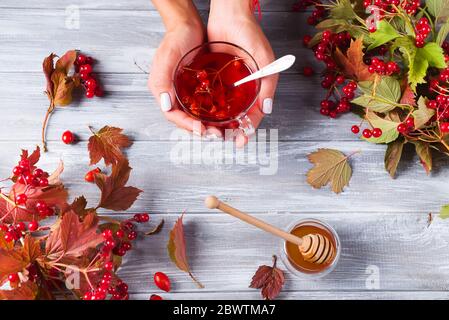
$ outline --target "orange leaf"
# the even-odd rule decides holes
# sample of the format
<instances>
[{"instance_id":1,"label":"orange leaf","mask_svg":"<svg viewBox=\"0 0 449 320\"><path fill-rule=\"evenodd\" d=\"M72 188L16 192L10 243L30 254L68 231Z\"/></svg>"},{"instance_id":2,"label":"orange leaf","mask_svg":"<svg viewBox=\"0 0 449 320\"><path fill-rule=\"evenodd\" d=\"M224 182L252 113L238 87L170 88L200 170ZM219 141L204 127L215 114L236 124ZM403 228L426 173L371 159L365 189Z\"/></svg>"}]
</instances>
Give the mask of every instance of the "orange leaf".
<instances>
[{"instance_id":1,"label":"orange leaf","mask_svg":"<svg viewBox=\"0 0 449 320\"><path fill-rule=\"evenodd\" d=\"M42 255L42 251L41 249L40 242L31 236L30 235L26 235L24 239L24 242L22 250L25 257L29 262L32 262Z\"/></svg>"},{"instance_id":2,"label":"orange leaf","mask_svg":"<svg viewBox=\"0 0 449 320\"><path fill-rule=\"evenodd\" d=\"M43 64L43 70L46 80L47 84L46 91L49 98L51 101L53 98L53 83L51 79L51 75L53 74L54 70L54 60L55 54L51 53L49 56L44 59Z\"/></svg>"},{"instance_id":3,"label":"orange leaf","mask_svg":"<svg viewBox=\"0 0 449 320\"><path fill-rule=\"evenodd\" d=\"M82 222L80 222L77 214L72 211L68 211L63 216L58 227L51 232L46 243L46 254L49 259L59 259L62 255L65 257L78 257L83 255L89 248L94 248L104 240L101 234L97 233L98 219L95 213L91 213L87 215Z\"/></svg>"},{"instance_id":4,"label":"orange leaf","mask_svg":"<svg viewBox=\"0 0 449 320\"><path fill-rule=\"evenodd\" d=\"M90 164L92 165L97 163L103 158L106 165L115 164L125 157L124 156L121 149L124 148L129 147L132 143L128 137L122 133L123 129L109 126L105 126L89 138L88 148L90 157Z\"/></svg>"},{"instance_id":5,"label":"orange leaf","mask_svg":"<svg viewBox=\"0 0 449 320\"><path fill-rule=\"evenodd\" d=\"M26 281L28 282L21 283L20 286L11 290L0 290L0 300L33 300L36 298L38 291L38 287L36 283L31 281Z\"/></svg>"},{"instance_id":6,"label":"orange leaf","mask_svg":"<svg viewBox=\"0 0 449 320\"><path fill-rule=\"evenodd\" d=\"M127 159L124 159L112 167L112 171L110 176L100 173L95 175L95 181L101 192L100 202L98 206L99 207L116 211L126 210L130 208L142 191L137 188L129 186L125 186L129 178L131 170Z\"/></svg>"},{"instance_id":7,"label":"orange leaf","mask_svg":"<svg viewBox=\"0 0 449 320\"><path fill-rule=\"evenodd\" d=\"M0 248L0 283L2 283L3 279L7 277L9 274L19 272L23 270L23 269L29 265L29 261L24 253L23 255L22 247L19 247L12 250L7 250Z\"/></svg>"},{"instance_id":8,"label":"orange leaf","mask_svg":"<svg viewBox=\"0 0 449 320\"><path fill-rule=\"evenodd\" d=\"M176 222L173 228L170 232L169 241L167 247L169 255L171 259L176 265L179 269L189 274L189 275L199 288L205 288L193 275L190 270L190 268L186 254L186 245L183 226L183 221L184 212Z\"/></svg>"},{"instance_id":9,"label":"orange leaf","mask_svg":"<svg viewBox=\"0 0 449 320\"><path fill-rule=\"evenodd\" d=\"M53 102L55 106L66 106L72 102L72 92L75 87L75 83L72 78L67 76L65 73L60 70L55 70L51 77L53 84L54 88L53 93Z\"/></svg>"},{"instance_id":10,"label":"orange leaf","mask_svg":"<svg viewBox=\"0 0 449 320\"><path fill-rule=\"evenodd\" d=\"M363 50L363 38L359 38L359 39L351 41L350 46L346 53L346 55L342 53L340 49L337 48L335 55L335 59L337 63L342 70L346 77L350 78L357 81L364 81L373 80L375 76L368 71L368 66L364 63L363 58L364 55Z\"/></svg>"}]
</instances>

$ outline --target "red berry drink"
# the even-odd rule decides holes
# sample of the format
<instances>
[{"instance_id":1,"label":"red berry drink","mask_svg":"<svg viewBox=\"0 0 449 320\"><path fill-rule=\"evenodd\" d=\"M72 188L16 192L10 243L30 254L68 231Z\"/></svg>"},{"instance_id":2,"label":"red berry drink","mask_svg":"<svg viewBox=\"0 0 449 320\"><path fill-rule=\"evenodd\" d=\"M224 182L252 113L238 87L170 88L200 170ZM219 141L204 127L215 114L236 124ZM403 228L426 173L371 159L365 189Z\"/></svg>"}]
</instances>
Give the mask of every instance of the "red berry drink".
<instances>
[{"instance_id":1,"label":"red berry drink","mask_svg":"<svg viewBox=\"0 0 449 320\"><path fill-rule=\"evenodd\" d=\"M184 110L194 117L204 122L219 125L229 126L232 121L238 119L245 114L255 101L258 94L260 81L256 80L251 81L236 87L233 84L237 81L242 79L254 72L257 67L253 68L247 63L248 59L229 53L208 50L208 48L203 48L203 50L199 50L187 61L182 65L179 66L175 75L175 85L177 97Z\"/></svg>"}]
</instances>

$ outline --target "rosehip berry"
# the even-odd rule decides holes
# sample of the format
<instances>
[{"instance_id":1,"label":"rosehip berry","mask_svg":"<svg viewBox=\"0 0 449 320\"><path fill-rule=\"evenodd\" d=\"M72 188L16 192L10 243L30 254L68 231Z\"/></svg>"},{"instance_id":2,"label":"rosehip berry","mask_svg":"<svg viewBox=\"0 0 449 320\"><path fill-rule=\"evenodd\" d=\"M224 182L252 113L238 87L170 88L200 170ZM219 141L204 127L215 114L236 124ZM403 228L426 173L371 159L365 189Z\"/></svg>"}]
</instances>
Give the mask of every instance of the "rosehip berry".
<instances>
[{"instance_id":1,"label":"rosehip berry","mask_svg":"<svg viewBox=\"0 0 449 320\"><path fill-rule=\"evenodd\" d=\"M28 230L32 232L36 231L38 229L39 225L37 221L34 220L32 221L28 224Z\"/></svg>"},{"instance_id":2,"label":"rosehip berry","mask_svg":"<svg viewBox=\"0 0 449 320\"><path fill-rule=\"evenodd\" d=\"M364 129L362 133L363 137L365 137L367 139L371 138L373 134L371 130L369 129Z\"/></svg>"},{"instance_id":3,"label":"rosehip berry","mask_svg":"<svg viewBox=\"0 0 449 320\"><path fill-rule=\"evenodd\" d=\"M25 205L28 199L29 198L25 195L27 194L20 194L15 197L15 199L16 203L20 205Z\"/></svg>"},{"instance_id":4,"label":"rosehip berry","mask_svg":"<svg viewBox=\"0 0 449 320\"><path fill-rule=\"evenodd\" d=\"M354 134L358 134L360 131L360 130L359 126L355 125L354 124L351 128L351 130Z\"/></svg>"},{"instance_id":5,"label":"rosehip berry","mask_svg":"<svg viewBox=\"0 0 449 320\"><path fill-rule=\"evenodd\" d=\"M170 281L168 277L165 273L161 272L156 272L154 275L154 282L158 288L169 293L171 285Z\"/></svg>"},{"instance_id":6,"label":"rosehip berry","mask_svg":"<svg viewBox=\"0 0 449 320\"><path fill-rule=\"evenodd\" d=\"M62 135L62 140L65 144L69 144L73 143L74 139L74 134L69 130L65 131Z\"/></svg>"},{"instance_id":7,"label":"rosehip berry","mask_svg":"<svg viewBox=\"0 0 449 320\"><path fill-rule=\"evenodd\" d=\"M374 138L379 138L381 137L383 133L381 129L379 128L375 128L372 130L372 134Z\"/></svg>"}]
</instances>

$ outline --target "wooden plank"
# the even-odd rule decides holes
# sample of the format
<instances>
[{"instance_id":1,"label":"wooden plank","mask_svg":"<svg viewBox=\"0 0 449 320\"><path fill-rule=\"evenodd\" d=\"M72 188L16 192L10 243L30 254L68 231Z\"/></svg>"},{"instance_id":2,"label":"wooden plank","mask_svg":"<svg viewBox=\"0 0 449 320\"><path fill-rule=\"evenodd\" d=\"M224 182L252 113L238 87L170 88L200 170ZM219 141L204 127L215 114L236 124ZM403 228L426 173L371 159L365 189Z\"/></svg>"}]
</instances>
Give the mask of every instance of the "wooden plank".
<instances>
[{"instance_id":1,"label":"wooden plank","mask_svg":"<svg viewBox=\"0 0 449 320\"><path fill-rule=\"evenodd\" d=\"M374 291L309 291L303 292L299 291L283 292L279 295L278 299L287 300L447 300L449 296L448 292L444 291L380 291L376 290ZM165 293L155 292L150 290L148 293L130 293L130 299L137 300L148 300L152 293L156 293L162 296L166 299L175 300L261 300L260 293L254 290L250 291L213 292L193 292L171 293Z\"/></svg>"},{"instance_id":2,"label":"wooden plank","mask_svg":"<svg viewBox=\"0 0 449 320\"><path fill-rule=\"evenodd\" d=\"M164 35L164 28L158 13L154 11L148 12L141 11L115 10L109 11L97 10L82 12L80 23L80 29L67 29L65 24L66 18L64 11L32 9L28 10L14 9L2 9L0 13L0 37L2 44L0 48L0 72L21 72L40 71L43 58L51 52L61 54L70 49L79 49L95 57L99 61L95 67L96 72L137 73L142 72L135 64L146 70L148 69L155 51ZM294 54L302 59L297 64L296 70L304 64L314 60L312 52L302 47L301 40L303 35L310 30L301 21L305 14L277 12L269 12L264 15L262 25L277 55ZM295 73L295 68L289 71Z\"/></svg>"},{"instance_id":3,"label":"wooden plank","mask_svg":"<svg viewBox=\"0 0 449 320\"><path fill-rule=\"evenodd\" d=\"M106 124L122 127L137 140L166 140L175 127L164 118L159 107L147 88L147 74L140 74L103 74L99 77L107 93L106 97L89 100L82 97L82 90L71 106L57 109L51 120L47 136L49 140L59 140L63 131L69 129L76 133L82 141L89 137L88 124L98 128ZM306 78L301 75L286 74L281 76L275 101L275 107L272 115L266 116L261 128L278 129L280 139L286 141L295 140L312 141L332 138L332 140L359 140L357 136L351 133L350 126L361 121L355 115L347 115L335 120L319 115L319 104L325 92L316 92L319 87L319 77ZM45 80L42 73L20 73L0 75L0 103L3 111L1 117L3 121L9 125L0 126L0 141L15 140L35 140L39 138L43 119L49 101L43 91L45 87ZM11 127L14 127L14 134L11 134Z\"/></svg>"},{"instance_id":4,"label":"wooden plank","mask_svg":"<svg viewBox=\"0 0 449 320\"><path fill-rule=\"evenodd\" d=\"M316 218L327 222L335 228L341 239L342 251L340 260L335 270L324 278L315 281L298 278L291 273L286 271L285 292L280 298L294 298L300 296L290 296L290 292L304 292L301 296L314 295L316 291L329 291L329 296L320 294L324 297L337 297L340 291L368 291L367 296L376 297L376 290L387 291L391 290L404 291L439 291L448 290L449 286L448 261L449 253L446 249L449 239L449 225L444 221L436 219L428 229L425 214L408 212L395 214L385 213L365 214L361 213L343 214L267 214L262 217L265 221L284 228L300 219L309 218ZM188 275L178 270L169 260L166 247L169 231L179 215L152 215L154 223L163 217L166 221L164 229L157 235L141 238L135 243L132 251L126 256L125 261L119 273L128 283L132 293L144 293L155 292L151 282L152 274L157 271L165 271L173 281L173 292L188 298L191 291L201 295L205 292L221 292L214 295L219 298L221 293L242 291L240 298L257 298L259 292L248 289L251 278L259 265L271 263L271 255L281 255L282 241L260 231L233 218L217 212L218 213L188 214L184 217L185 234L191 268L194 274L205 286L205 290L197 289ZM284 265L280 262L279 267L286 270ZM396 293L396 298L400 297L400 293ZM348 297L355 296L349 292Z\"/></svg>"},{"instance_id":5,"label":"wooden plank","mask_svg":"<svg viewBox=\"0 0 449 320\"><path fill-rule=\"evenodd\" d=\"M279 142L277 153L273 143L272 162L250 150L246 154L255 164L237 164L237 157L231 153L227 153L222 144L203 143L199 150L191 148L191 143L178 141L167 142L139 141L127 153L134 171L130 182L144 190L145 194L137 201L134 207L135 211L148 210L161 213L176 213L185 209L194 212L204 212L203 198L214 193L243 210L262 213L273 212L314 212L345 213L364 212L367 216L374 212L392 212L419 211L425 219L428 212L438 212L441 205L449 201L446 182L449 178L449 172L441 169L447 164L447 160L437 159L433 176L427 176L416 158L408 158L400 167L398 179L392 180L383 168L384 146L371 145L364 142L338 142L332 141L310 142ZM359 149L362 154L355 155L351 160L354 171L349 187L340 195L333 194L327 187L320 190L314 190L305 182L305 174L312 167L305 156L314 150L325 147L338 149L348 154ZM59 141L48 144L50 152L43 157L42 166L48 170L53 169L61 157L66 163L66 176L73 195L84 193L91 199L96 199L98 192L95 186L84 183L83 177L89 168L85 141L73 146L65 146ZM19 148L33 148L33 142L0 142L0 177L7 177L16 160ZM191 157L191 164L181 164L180 150ZM214 164L210 156L211 148L215 148L217 157L223 164ZM274 175L261 175L261 173L274 173Z\"/></svg>"},{"instance_id":6,"label":"wooden plank","mask_svg":"<svg viewBox=\"0 0 449 320\"><path fill-rule=\"evenodd\" d=\"M91 1L85 0L76 0L78 1L69 0L55 1L51 0L20 2L12 0L3 0L0 5L0 8L23 8L56 9L64 9L70 6L76 5L82 10L90 9L115 10L155 10L150 0L135 0L131 1L121 0L110 1L104 0ZM292 6L295 1L285 0L260 0L262 11L290 11ZM195 0L194 2L199 10L209 10L209 0Z\"/></svg>"}]
</instances>

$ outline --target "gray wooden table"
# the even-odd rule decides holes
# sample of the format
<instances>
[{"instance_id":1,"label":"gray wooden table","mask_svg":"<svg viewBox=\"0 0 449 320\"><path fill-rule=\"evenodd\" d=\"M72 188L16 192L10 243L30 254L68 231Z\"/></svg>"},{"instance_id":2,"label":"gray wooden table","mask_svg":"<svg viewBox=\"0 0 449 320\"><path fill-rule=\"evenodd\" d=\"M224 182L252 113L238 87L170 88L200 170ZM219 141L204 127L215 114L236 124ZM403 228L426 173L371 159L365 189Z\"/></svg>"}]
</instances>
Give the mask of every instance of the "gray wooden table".
<instances>
[{"instance_id":1,"label":"gray wooden table","mask_svg":"<svg viewBox=\"0 0 449 320\"><path fill-rule=\"evenodd\" d=\"M272 254L279 253L279 241L227 216L206 210L203 205L204 196L214 193L236 206L282 228L301 218L310 217L322 219L334 226L340 235L343 249L340 262L334 272L324 279L316 281L299 280L287 272L285 289L279 298L290 299L404 298L408 299L449 298L449 223L437 218L428 226L428 212L438 212L440 205L449 201L447 161L439 157L432 176L426 176L417 159L410 154L400 166L398 179L392 180L383 169L384 147L361 142L348 130L357 120L351 114L334 121L320 116L317 107L321 98L318 78L305 78L298 73L303 64L314 64L312 54L301 46L302 36L307 32L303 14L290 12L291 1L262 0L263 15L262 24L278 56L290 52L299 58L296 67L281 76L273 114L265 119L261 128L279 130L278 169L276 175L260 175L258 164L236 165L179 165L170 161L170 153L177 142L168 139L175 126L166 122L146 86L147 75L139 68L147 69L164 32L160 18L148 0L52 0L28 1L2 0L0 4L0 174L7 177L20 148L30 148L39 143L41 121L47 105L41 68L42 59L51 52L62 53L75 47L91 54L99 61L97 68L109 96L89 101L82 99L77 105L55 112L48 130L50 152L43 157L43 166L51 170L62 157L67 164L64 176L72 195L84 193L94 202L98 194L96 188L83 182L83 172L87 171L86 139L89 135L87 124L99 128L106 124L122 127L136 141L128 153L133 170L132 183L145 191L131 212L151 211L154 222L166 218L166 226L160 234L140 240L123 264L120 274L130 285L131 298L145 299L157 290L152 283L152 273L163 270L173 279L174 290L164 297L176 299L259 299L259 291L247 288L252 275L260 264L270 264ZM348 189L341 195L335 195L327 189L314 190L305 182L305 174L310 167L305 155L320 147L330 147L346 152L361 150L352 160L354 174ZM166 251L168 231L183 210L187 210L185 224L190 262L194 273L206 287L200 290L169 261ZM65 146L60 141L60 135L66 128L76 132L82 140L76 146ZM79 29L74 28L69 14L74 7L80 11ZM197 1L203 15L207 17L208 1Z\"/></svg>"}]
</instances>

